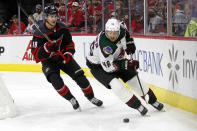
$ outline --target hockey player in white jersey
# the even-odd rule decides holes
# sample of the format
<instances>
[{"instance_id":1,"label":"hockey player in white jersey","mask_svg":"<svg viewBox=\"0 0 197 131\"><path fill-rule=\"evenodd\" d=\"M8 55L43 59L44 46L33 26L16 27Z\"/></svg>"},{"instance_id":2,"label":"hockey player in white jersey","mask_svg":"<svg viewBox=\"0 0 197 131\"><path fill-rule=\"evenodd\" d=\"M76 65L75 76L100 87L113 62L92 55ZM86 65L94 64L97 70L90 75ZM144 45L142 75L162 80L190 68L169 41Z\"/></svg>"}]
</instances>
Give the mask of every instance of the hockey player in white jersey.
<instances>
[{"instance_id":1,"label":"hockey player in white jersey","mask_svg":"<svg viewBox=\"0 0 197 131\"><path fill-rule=\"evenodd\" d=\"M163 104L157 101L156 97L152 90L148 87L146 83L141 80L142 90L141 89L137 77L137 71L136 71L139 67L139 62L135 60L129 60L124 57L126 53L129 55L135 53L136 48L134 42L133 38L130 37L129 33L124 25L120 23L117 19L112 18L108 20L105 26L105 31L100 32L99 34L90 46L90 49L87 55L86 59L86 63L94 77L107 88L112 90L119 98L123 102L130 107L136 109L143 115L144 115L148 112L147 108L143 106L140 100L134 95L132 91L127 88L119 79L120 78L136 92L139 96L148 98L150 98L146 101L159 111L163 109Z\"/></svg>"},{"instance_id":2,"label":"hockey player in white jersey","mask_svg":"<svg viewBox=\"0 0 197 131\"><path fill-rule=\"evenodd\" d=\"M1 75L0 78L0 120L3 119L7 118L14 117L18 114L18 112L15 106L12 98L5 85L2 79L1 80Z\"/></svg>"}]
</instances>

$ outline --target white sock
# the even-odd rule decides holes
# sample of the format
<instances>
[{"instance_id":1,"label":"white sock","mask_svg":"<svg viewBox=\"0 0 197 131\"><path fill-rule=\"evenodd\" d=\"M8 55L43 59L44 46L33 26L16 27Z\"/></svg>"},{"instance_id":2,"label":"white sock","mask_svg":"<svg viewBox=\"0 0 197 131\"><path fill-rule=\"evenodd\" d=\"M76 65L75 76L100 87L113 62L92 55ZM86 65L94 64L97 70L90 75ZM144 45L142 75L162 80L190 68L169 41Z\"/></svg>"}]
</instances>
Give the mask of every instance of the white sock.
<instances>
[{"instance_id":1,"label":"white sock","mask_svg":"<svg viewBox=\"0 0 197 131\"><path fill-rule=\"evenodd\" d=\"M134 77L125 83L128 85L140 96L143 96L142 90L143 89L144 95L146 95L148 93L149 89L148 85L142 80L140 78L141 86L142 84L142 89L141 89L139 82L137 78L137 76Z\"/></svg>"},{"instance_id":2,"label":"white sock","mask_svg":"<svg viewBox=\"0 0 197 131\"><path fill-rule=\"evenodd\" d=\"M119 79L115 78L108 84L111 86L112 90L119 98L122 102L126 103L132 98L134 94L126 87L125 86Z\"/></svg>"}]
</instances>

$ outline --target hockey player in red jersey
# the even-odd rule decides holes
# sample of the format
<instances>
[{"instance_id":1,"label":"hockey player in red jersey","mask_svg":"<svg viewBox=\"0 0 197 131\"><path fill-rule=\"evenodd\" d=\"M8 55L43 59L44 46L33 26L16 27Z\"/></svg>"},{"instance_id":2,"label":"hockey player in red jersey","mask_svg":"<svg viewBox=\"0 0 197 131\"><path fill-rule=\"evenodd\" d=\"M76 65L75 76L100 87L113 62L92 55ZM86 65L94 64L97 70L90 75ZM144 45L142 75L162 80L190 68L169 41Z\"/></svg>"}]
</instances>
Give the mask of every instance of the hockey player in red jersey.
<instances>
[{"instance_id":1,"label":"hockey player in red jersey","mask_svg":"<svg viewBox=\"0 0 197 131\"><path fill-rule=\"evenodd\" d=\"M158 110L163 110L163 104L157 101L156 97L152 90L148 87L146 83L141 80L142 90L139 83L137 74L136 70L139 66L139 62L135 60L129 60L124 58L126 52L129 55L135 53L136 48L134 42L133 38L130 37L129 33L124 25L120 23L117 19L112 18L108 20L105 26L105 31L100 32L96 39L90 46L90 50L87 56L87 65L90 69L90 70L94 77L106 87L112 90L119 98L123 102L130 107L136 109L143 115L147 114L147 108L142 105L140 100L134 95L132 91L125 87L125 85L117 78L120 78L128 85L133 88L136 93L143 98L146 96L149 96L148 103Z\"/></svg>"},{"instance_id":2,"label":"hockey player in red jersey","mask_svg":"<svg viewBox=\"0 0 197 131\"><path fill-rule=\"evenodd\" d=\"M86 98L92 103L97 106L102 106L103 102L100 100L94 97L94 95L92 87L87 79L84 75L84 72L74 59L73 56L75 52L74 43L72 40L72 37L69 31L65 26L63 23L57 21L58 17L58 11L54 5L48 5L45 9L46 18L45 23L41 23L38 25L40 29L36 28L33 36L32 47L32 53L37 63L41 62L42 66L42 70L47 79L53 86L60 95L70 102L75 110L80 110L80 106L78 102L74 96L72 94L69 89L64 83L60 75L60 70L61 70L71 77L80 87ZM47 40L42 34L46 34L50 40Z\"/></svg>"}]
</instances>

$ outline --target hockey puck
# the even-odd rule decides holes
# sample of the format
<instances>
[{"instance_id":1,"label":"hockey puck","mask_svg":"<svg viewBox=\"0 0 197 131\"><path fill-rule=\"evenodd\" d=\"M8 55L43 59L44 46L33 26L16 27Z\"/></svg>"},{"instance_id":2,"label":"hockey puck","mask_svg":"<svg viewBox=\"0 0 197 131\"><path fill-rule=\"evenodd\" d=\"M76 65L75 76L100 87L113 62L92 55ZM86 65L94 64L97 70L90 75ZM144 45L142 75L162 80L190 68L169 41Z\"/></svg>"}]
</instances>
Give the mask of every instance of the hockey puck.
<instances>
[{"instance_id":1,"label":"hockey puck","mask_svg":"<svg viewBox=\"0 0 197 131\"><path fill-rule=\"evenodd\" d=\"M123 121L124 123L128 123L129 122L129 118L124 118Z\"/></svg>"}]
</instances>

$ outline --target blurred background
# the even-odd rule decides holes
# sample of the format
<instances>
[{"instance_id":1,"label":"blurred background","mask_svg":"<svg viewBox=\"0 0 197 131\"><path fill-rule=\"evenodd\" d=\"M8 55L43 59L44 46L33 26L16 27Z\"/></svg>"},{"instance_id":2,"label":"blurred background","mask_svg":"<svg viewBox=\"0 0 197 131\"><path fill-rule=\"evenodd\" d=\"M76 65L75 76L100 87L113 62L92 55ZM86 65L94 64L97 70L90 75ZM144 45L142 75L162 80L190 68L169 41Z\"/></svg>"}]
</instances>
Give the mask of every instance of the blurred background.
<instances>
[{"instance_id":1,"label":"blurred background","mask_svg":"<svg viewBox=\"0 0 197 131\"><path fill-rule=\"evenodd\" d=\"M45 18L43 11L45 6L50 3L54 3L59 11L59 21L63 22L70 30L74 34L97 34L104 29L104 25L108 19L113 17L125 23L129 32L135 35L172 36L185 37L197 37L196 30L197 32L197 1L193 0L19 0L22 6L28 14L29 16L33 16L36 22L44 22ZM0 0L0 34L7 35L28 34L32 34L32 28L33 24L30 19L25 16L18 5L16 0L5 0L7 1Z\"/></svg>"}]
</instances>

